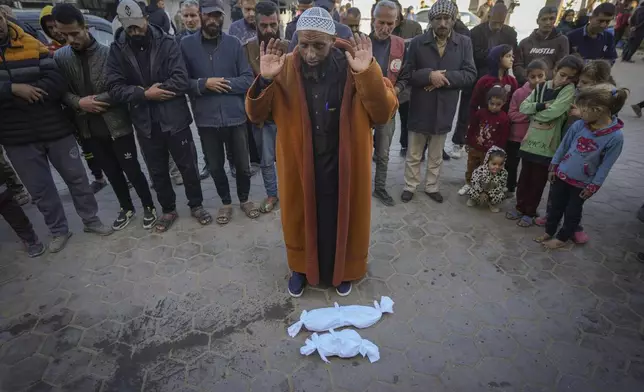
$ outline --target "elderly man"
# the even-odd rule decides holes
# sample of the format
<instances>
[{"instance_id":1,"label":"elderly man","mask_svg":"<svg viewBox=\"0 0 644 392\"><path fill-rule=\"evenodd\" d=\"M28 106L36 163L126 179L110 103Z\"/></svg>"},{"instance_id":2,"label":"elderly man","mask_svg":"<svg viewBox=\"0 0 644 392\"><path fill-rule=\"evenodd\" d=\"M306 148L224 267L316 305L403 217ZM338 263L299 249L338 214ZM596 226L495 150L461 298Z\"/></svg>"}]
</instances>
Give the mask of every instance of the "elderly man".
<instances>
[{"instance_id":1,"label":"elderly man","mask_svg":"<svg viewBox=\"0 0 644 392\"><path fill-rule=\"evenodd\" d=\"M179 12L184 28L181 32L176 35L177 43L180 43L181 39L194 33L200 30L201 24L199 13L200 6L198 0L186 0L181 3L180 11Z\"/></svg>"},{"instance_id":2,"label":"elderly man","mask_svg":"<svg viewBox=\"0 0 644 392\"><path fill-rule=\"evenodd\" d=\"M488 73L487 56L490 49L496 46L504 44L510 45L516 52L517 46L517 32L511 27L505 24L505 20L508 13L507 7L501 3L497 3L492 8L489 13L487 22L475 26L471 31L471 36L474 58L479 78Z\"/></svg>"},{"instance_id":3,"label":"elderly man","mask_svg":"<svg viewBox=\"0 0 644 392\"><path fill-rule=\"evenodd\" d=\"M405 168L405 186L401 198L403 202L408 202L412 199L417 187L420 183L420 162L425 144L428 144L427 170L424 190L429 197L439 203L443 203L443 197L439 191L439 179L443 158L443 149L446 136L451 129L459 98L459 90L471 86L477 77L473 58L471 42L469 38L453 31L456 14L456 8L450 0L438 0L429 11L431 28L424 34L413 39L409 47L403 72L395 86L400 91L408 84L412 86L409 115L409 144Z\"/></svg>"},{"instance_id":4,"label":"elderly man","mask_svg":"<svg viewBox=\"0 0 644 392\"><path fill-rule=\"evenodd\" d=\"M366 274L370 231L370 201L372 140L371 125L388 123L398 107L395 92L389 80L383 77L381 68L373 58L371 41L367 36L357 36L351 43L335 39L335 24L330 14L322 8L315 7L305 11L298 20L297 35L301 44L294 53L285 55L278 40L272 40L260 49L260 75L249 90L246 100L247 113L254 123L264 122L271 114L279 130L277 137L277 164L279 173L282 222L289 267L293 271L287 288L292 296L300 297L307 282L314 285L321 282L335 286L338 295L345 296L351 292L351 281L360 279Z\"/></svg>"},{"instance_id":5,"label":"elderly man","mask_svg":"<svg viewBox=\"0 0 644 392\"><path fill-rule=\"evenodd\" d=\"M381 69L382 74L387 76L394 85L402 68L402 62L405 52L405 43L402 38L392 35L398 16L398 6L390 0L380 0L374 9L373 18L373 31L370 35L374 57ZM375 156L376 168L374 180L374 189L373 196L380 200L384 205L394 206L394 201L386 189L386 181L389 158L389 154L391 143L395 129L395 121L393 117L387 124L375 126Z\"/></svg>"},{"instance_id":6,"label":"elderly man","mask_svg":"<svg viewBox=\"0 0 644 392\"><path fill-rule=\"evenodd\" d=\"M176 195L172 187L168 167L169 154L173 157L182 175L191 215L203 226L212 222L211 215L202 207L203 199L197 168L196 152L190 127L192 120L185 95L189 88L189 80L181 53L174 38L164 33L160 27L148 23L139 5L132 0L122 0L117 7L117 14L123 26L117 33L114 41L111 45L105 68L107 86L114 103L128 104L130 115L162 212L154 227L157 232L166 232L178 218L176 207Z\"/></svg>"},{"instance_id":7,"label":"elderly man","mask_svg":"<svg viewBox=\"0 0 644 392\"><path fill-rule=\"evenodd\" d=\"M241 208L249 218L254 219L259 216L259 211L253 202L249 201L250 183L249 151L246 127L247 120L244 105L244 97L253 80L253 76L240 41L222 31L225 16L222 0L201 0L201 30L181 41L181 51L185 61L191 86L190 92L193 104L195 120L213 180L223 204L217 215L216 222L222 225L229 223L232 217L232 200L227 176L224 168L225 160L225 144L230 147L236 171L237 193Z\"/></svg>"},{"instance_id":8,"label":"elderly man","mask_svg":"<svg viewBox=\"0 0 644 392\"><path fill-rule=\"evenodd\" d=\"M617 57L614 38L613 34L606 30L609 26L616 14L615 5L610 3L602 3L593 10L587 25L571 31L567 35L571 54L577 53L585 60L605 60L613 64ZM629 60L631 50L627 48L625 60Z\"/></svg>"},{"instance_id":9,"label":"elderly man","mask_svg":"<svg viewBox=\"0 0 644 392\"><path fill-rule=\"evenodd\" d=\"M229 34L239 39L243 44L257 36L255 8L256 4L256 0L240 0L239 3L243 14L243 18L232 23L229 28Z\"/></svg>"}]
</instances>

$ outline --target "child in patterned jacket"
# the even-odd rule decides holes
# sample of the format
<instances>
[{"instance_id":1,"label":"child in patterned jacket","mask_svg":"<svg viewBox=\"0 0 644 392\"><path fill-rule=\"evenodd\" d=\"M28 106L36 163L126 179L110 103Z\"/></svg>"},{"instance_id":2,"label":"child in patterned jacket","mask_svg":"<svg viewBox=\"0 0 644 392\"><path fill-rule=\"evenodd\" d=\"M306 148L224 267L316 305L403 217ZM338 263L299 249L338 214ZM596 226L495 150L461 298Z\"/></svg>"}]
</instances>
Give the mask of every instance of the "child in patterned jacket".
<instances>
[{"instance_id":1,"label":"child in patterned jacket","mask_svg":"<svg viewBox=\"0 0 644 392\"><path fill-rule=\"evenodd\" d=\"M496 146L492 146L487 152L482 165L475 169L472 174L471 185L468 193L469 197L467 202L467 206L472 207L479 204L487 203L490 211L496 213L500 212L499 204L505 199L505 190L507 183L508 174L504 167L506 158L506 154L504 150Z\"/></svg>"}]
</instances>

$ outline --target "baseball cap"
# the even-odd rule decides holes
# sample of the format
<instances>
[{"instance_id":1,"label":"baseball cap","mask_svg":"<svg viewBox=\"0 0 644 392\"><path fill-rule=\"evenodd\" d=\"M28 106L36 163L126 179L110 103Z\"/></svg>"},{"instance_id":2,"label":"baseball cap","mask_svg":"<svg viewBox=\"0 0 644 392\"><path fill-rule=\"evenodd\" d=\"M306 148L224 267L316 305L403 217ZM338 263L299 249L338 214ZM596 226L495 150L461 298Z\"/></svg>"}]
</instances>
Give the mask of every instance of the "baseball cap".
<instances>
[{"instance_id":1,"label":"baseball cap","mask_svg":"<svg viewBox=\"0 0 644 392\"><path fill-rule=\"evenodd\" d=\"M126 29L131 26L143 27L146 22L143 12L139 5L133 0L122 0L119 4L117 8L117 14L120 21L124 29Z\"/></svg>"},{"instance_id":2,"label":"baseball cap","mask_svg":"<svg viewBox=\"0 0 644 392\"><path fill-rule=\"evenodd\" d=\"M200 0L200 10L202 14L207 14L215 12L220 12L225 15L223 1L221 0Z\"/></svg>"}]
</instances>

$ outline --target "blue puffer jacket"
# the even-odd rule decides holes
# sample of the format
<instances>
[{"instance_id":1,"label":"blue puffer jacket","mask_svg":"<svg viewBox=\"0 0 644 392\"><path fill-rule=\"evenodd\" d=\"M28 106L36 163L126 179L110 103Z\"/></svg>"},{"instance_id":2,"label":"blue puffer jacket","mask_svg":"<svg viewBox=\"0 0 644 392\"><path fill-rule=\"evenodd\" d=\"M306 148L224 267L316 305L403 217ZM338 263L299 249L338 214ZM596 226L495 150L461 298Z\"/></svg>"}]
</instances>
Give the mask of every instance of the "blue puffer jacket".
<instances>
[{"instance_id":1,"label":"blue puffer jacket","mask_svg":"<svg viewBox=\"0 0 644 392\"><path fill-rule=\"evenodd\" d=\"M219 42L214 52L208 53L202 42L202 33L199 31L182 39L181 44L181 51L184 57L190 81L190 88L188 92L192 100L192 106L197 127L219 128L240 125L247 121L245 109L245 95L253 81L253 74L248 62L246 54L239 39L224 33L218 38ZM231 91L223 94L206 89L206 80L211 77L222 77L230 82Z\"/></svg>"}]
</instances>

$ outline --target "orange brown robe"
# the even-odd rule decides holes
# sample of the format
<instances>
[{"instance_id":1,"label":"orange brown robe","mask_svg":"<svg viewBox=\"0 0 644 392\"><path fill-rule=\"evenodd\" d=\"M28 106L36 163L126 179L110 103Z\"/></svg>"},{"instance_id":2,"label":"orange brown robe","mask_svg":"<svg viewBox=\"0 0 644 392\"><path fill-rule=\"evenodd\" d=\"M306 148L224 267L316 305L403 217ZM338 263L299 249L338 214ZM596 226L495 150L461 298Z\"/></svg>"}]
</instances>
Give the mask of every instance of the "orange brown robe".
<instances>
[{"instance_id":1,"label":"orange brown robe","mask_svg":"<svg viewBox=\"0 0 644 392\"><path fill-rule=\"evenodd\" d=\"M278 128L276 150L282 223L289 268L293 271L306 274L309 283L316 286L320 281L320 266L318 262L318 214L337 214L337 225L336 236L332 279L329 284L337 287L341 282L359 280L366 274L370 231L371 208L372 126L376 124L386 124L394 115L399 105L391 82L383 76L379 65L374 59L367 70L355 74L348 66L341 100L338 139L338 190L337 211L317 211L315 169L313 135L302 74L302 62L298 51L286 55L285 63L279 75L263 90L259 87L261 83L258 77L249 90L246 100L246 112L253 123L261 123L271 115ZM345 50L351 50L347 42L337 38L336 47Z\"/></svg>"}]
</instances>

